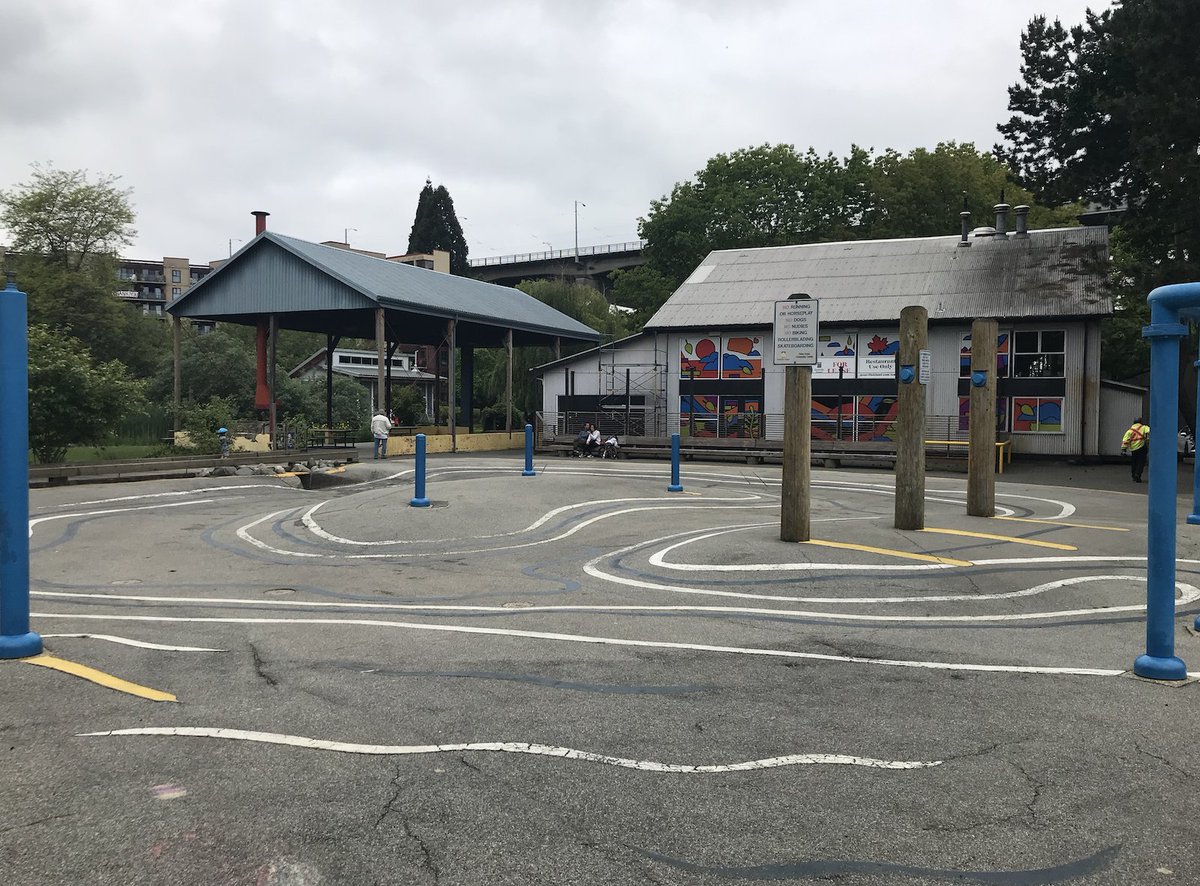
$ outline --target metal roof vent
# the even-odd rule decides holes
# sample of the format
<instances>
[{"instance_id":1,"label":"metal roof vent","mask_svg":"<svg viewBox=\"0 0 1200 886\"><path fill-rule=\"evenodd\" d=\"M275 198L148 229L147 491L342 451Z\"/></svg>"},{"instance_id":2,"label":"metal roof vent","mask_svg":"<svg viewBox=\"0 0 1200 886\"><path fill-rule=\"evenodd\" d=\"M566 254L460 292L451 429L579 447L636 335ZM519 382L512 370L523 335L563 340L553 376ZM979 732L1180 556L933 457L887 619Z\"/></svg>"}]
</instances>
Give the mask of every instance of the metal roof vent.
<instances>
[{"instance_id":1,"label":"metal roof vent","mask_svg":"<svg viewBox=\"0 0 1200 886\"><path fill-rule=\"evenodd\" d=\"M976 228L971 232L974 237L978 238L993 237L996 233L996 228L989 226L981 226Z\"/></svg>"},{"instance_id":2,"label":"metal roof vent","mask_svg":"<svg viewBox=\"0 0 1200 886\"><path fill-rule=\"evenodd\" d=\"M1027 217L1030 210L1029 205L1018 205L1014 210L1016 221L1016 230L1013 236L1016 239L1027 239L1029 236L1027 225L1028 221Z\"/></svg>"}]
</instances>

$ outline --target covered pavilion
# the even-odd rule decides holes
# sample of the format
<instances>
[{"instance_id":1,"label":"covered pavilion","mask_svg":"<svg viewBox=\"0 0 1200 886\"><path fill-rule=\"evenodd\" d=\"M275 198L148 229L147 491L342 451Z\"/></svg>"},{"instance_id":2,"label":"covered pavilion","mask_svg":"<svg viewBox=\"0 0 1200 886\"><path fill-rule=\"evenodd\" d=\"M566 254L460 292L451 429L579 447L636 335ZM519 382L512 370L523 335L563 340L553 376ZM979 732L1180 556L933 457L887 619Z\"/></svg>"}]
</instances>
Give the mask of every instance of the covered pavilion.
<instances>
[{"instance_id":1,"label":"covered pavilion","mask_svg":"<svg viewBox=\"0 0 1200 886\"><path fill-rule=\"evenodd\" d=\"M601 334L519 290L412 266L384 258L285 236L266 229L266 212L256 212L256 236L228 260L166 308L172 318L174 337L174 401L178 417L181 394L181 320L186 319L255 326L257 330L257 378L255 407L269 412L272 442L275 436L275 347L279 329L324 333L329 354L343 338L375 339L378 360L378 390L388 392L390 360L399 344L448 346L448 399L453 399L457 381L455 353L462 352L462 378L459 405L469 429L472 415L473 348L505 347L507 356L507 430L511 430L513 346L551 345L559 356L563 343L599 343ZM327 423L332 424L332 362L326 361ZM457 434L457 409L448 410L451 437Z\"/></svg>"}]
</instances>

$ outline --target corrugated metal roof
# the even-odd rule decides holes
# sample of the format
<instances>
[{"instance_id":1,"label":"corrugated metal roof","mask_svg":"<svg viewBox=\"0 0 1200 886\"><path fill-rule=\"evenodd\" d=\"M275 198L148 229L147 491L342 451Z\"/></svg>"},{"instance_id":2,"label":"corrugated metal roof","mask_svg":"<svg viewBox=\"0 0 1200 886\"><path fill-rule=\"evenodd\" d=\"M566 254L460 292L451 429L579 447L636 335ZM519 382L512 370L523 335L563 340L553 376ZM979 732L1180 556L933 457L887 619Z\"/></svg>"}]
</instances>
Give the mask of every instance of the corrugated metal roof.
<instances>
[{"instance_id":1,"label":"corrugated metal roof","mask_svg":"<svg viewBox=\"0 0 1200 886\"><path fill-rule=\"evenodd\" d=\"M271 313L360 310L377 304L387 309L449 319L454 318L497 328L508 328L580 340L600 340L600 333L519 290L424 269L298 239L267 231L167 308L171 313L186 317L222 318Z\"/></svg>"},{"instance_id":2,"label":"corrugated metal roof","mask_svg":"<svg viewBox=\"0 0 1200 886\"><path fill-rule=\"evenodd\" d=\"M692 328L772 325L775 302L801 292L821 301L821 323L896 322L904 306L926 306L931 320L958 320L979 317L1068 317L1112 314L1112 303L1106 282L1108 269L1107 230L1099 226L1031 231L1029 238L972 238L970 248L958 247L959 237L840 242L712 252L647 323L647 328Z\"/></svg>"}]
</instances>

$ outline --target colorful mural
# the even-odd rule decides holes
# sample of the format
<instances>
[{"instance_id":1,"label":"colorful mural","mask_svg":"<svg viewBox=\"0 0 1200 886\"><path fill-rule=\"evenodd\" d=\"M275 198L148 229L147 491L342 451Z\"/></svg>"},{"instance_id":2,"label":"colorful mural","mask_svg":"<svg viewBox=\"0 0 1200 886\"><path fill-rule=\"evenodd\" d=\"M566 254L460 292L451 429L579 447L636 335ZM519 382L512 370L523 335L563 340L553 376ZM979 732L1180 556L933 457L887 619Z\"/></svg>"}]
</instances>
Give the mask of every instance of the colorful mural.
<instances>
[{"instance_id":1,"label":"colorful mural","mask_svg":"<svg viewBox=\"0 0 1200 886\"><path fill-rule=\"evenodd\" d=\"M817 440L838 440L839 397L820 396L811 398L811 438ZM841 408L841 440L845 441L854 440L856 399L849 396L842 399Z\"/></svg>"},{"instance_id":2,"label":"colorful mural","mask_svg":"<svg viewBox=\"0 0 1200 886\"><path fill-rule=\"evenodd\" d=\"M899 352L898 332L894 330L875 332L860 332L859 337L860 345L858 378L894 378L896 371L896 359Z\"/></svg>"},{"instance_id":3,"label":"colorful mural","mask_svg":"<svg viewBox=\"0 0 1200 886\"><path fill-rule=\"evenodd\" d=\"M761 379L763 375L763 366L761 346L761 338L757 336L736 336L726 338L722 355L721 377L725 379Z\"/></svg>"},{"instance_id":4,"label":"colorful mural","mask_svg":"<svg viewBox=\"0 0 1200 886\"><path fill-rule=\"evenodd\" d=\"M898 399L894 396L877 395L857 397L857 441L893 441L895 436L895 424L898 417Z\"/></svg>"},{"instance_id":5,"label":"colorful mural","mask_svg":"<svg viewBox=\"0 0 1200 886\"><path fill-rule=\"evenodd\" d=\"M996 429L998 433L1004 433L1008 431L1009 411L1009 399L1005 397L996 397ZM970 396L959 397L959 410L958 427L960 431L969 431Z\"/></svg>"},{"instance_id":6,"label":"colorful mural","mask_svg":"<svg viewBox=\"0 0 1200 886\"><path fill-rule=\"evenodd\" d=\"M1000 332L997 337L996 372L998 378L1007 378L1009 374L1009 367L1011 348L1011 335L1007 332ZM960 348L960 368L959 377L965 378L970 376L971 366L971 336L969 332L962 337Z\"/></svg>"},{"instance_id":7,"label":"colorful mural","mask_svg":"<svg viewBox=\"0 0 1200 886\"><path fill-rule=\"evenodd\" d=\"M1062 433L1062 409L1063 397L1044 398L1016 397L1013 401L1013 433L1031 432L1036 433Z\"/></svg>"},{"instance_id":8,"label":"colorful mural","mask_svg":"<svg viewBox=\"0 0 1200 886\"><path fill-rule=\"evenodd\" d=\"M718 397L709 395L685 395L680 397L680 436L711 437L718 437Z\"/></svg>"},{"instance_id":9,"label":"colorful mural","mask_svg":"<svg viewBox=\"0 0 1200 886\"><path fill-rule=\"evenodd\" d=\"M761 437L763 429L761 421L762 401L757 397L720 397L720 404L722 423L722 437Z\"/></svg>"},{"instance_id":10,"label":"colorful mural","mask_svg":"<svg viewBox=\"0 0 1200 886\"><path fill-rule=\"evenodd\" d=\"M843 379L853 379L856 374L857 350L857 335L853 333L840 333L836 335L820 335L818 342L818 361L812 371L813 378L839 378L839 368Z\"/></svg>"},{"instance_id":11,"label":"colorful mural","mask_svg":"<svg viewBox=\"0 0 1200 886\"><path fill-rule=\"evenodd\" d=\"M701 337L696 339L684 338L681 344L680 363L680 379L715 379L720 378L721 337Z\"/></svg>"}]
</instances>

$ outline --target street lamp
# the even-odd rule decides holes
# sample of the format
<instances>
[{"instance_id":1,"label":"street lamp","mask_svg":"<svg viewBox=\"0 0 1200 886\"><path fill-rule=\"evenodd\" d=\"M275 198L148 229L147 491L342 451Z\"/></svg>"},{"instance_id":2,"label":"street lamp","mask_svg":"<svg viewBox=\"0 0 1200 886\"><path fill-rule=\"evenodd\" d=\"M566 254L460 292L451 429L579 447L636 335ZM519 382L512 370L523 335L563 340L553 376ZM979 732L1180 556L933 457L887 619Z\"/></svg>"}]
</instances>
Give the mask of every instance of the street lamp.
<instances>
[{"instance_id":1,"label":"street lamp","mask_svg":"<svg viewBox=\"0 0 1200 886\"><path fill-rule=\"evenodd\" d=\"M232 244L235 242L241 243L245 241L239 238L229 238L228 245L228 251L230 258L232 255Z\"/></svg>"},{"instance_id":2,"label":"street lamp","mask_svg":"<svg viewBox=\"0 0 1200 886\"><path fill-rule=\"evenodd\" d=\"M586 204L576 199L574 202L575 252L576 261L578 261L579 254L578 237L578 208L583 205L586 209Z\"/></svg>"},{"instance_id":3,"label":"street lamp","mask_svg":"<svg viewBox=\"0 0 1200 886\"><path fill-rule=\"evenodd\" d=\"M358 228L348 227L344 229L344 236L343 241L348 248L349 244L348 233L352 231L358 232Z\"/></svg>"}]
</instances>

